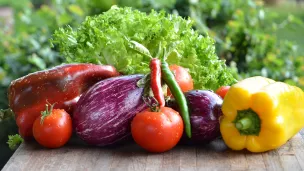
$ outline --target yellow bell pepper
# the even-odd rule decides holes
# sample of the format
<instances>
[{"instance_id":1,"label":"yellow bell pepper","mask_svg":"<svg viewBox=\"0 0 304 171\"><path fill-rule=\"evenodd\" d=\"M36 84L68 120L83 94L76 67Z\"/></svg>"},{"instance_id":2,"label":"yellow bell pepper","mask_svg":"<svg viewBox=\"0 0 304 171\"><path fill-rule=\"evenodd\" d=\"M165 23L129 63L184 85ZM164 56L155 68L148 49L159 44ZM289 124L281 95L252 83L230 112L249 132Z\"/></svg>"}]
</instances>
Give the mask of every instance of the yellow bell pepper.
<instances>
[{"instance_id":1,"label":"yellow bell pepper","mask_svg":"<svg viewBox=\"0 0 304 171\"><path fill-rule=\"evenodd\" d=\"M300 88L266 78L260 76L256 76L242 80L231 87L226 95L222 106L223 116L220 122L220 129L223 139L227 146L234 150L238 150L247 149L252 152L262 152L278 148L285 143L304 127L304 93Z\"/></svg>"}]
</instances>

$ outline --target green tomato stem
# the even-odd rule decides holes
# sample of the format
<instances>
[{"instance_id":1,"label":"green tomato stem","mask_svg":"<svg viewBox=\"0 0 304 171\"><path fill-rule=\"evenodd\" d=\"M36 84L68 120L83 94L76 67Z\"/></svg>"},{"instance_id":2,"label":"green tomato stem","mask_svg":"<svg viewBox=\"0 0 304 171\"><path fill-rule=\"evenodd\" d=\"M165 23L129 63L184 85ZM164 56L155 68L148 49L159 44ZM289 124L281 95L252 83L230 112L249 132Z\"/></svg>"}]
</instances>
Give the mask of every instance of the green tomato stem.
<instances>
[{"instance_id":1,"label":"green tomato stem","mask_svg":"<svg viewBox=\"0 0 304 171\"><path fill-rule=\"evenodd\" d=\"M44 119L52 113L54 106L56 103L52 104L51 105L48 101L47 103L49 104L46 104L46 110L41 112L41 117L40 124L43 125L43 123ZM50 105L50 110L49 108Z\"/></svg>"}]
</instances>

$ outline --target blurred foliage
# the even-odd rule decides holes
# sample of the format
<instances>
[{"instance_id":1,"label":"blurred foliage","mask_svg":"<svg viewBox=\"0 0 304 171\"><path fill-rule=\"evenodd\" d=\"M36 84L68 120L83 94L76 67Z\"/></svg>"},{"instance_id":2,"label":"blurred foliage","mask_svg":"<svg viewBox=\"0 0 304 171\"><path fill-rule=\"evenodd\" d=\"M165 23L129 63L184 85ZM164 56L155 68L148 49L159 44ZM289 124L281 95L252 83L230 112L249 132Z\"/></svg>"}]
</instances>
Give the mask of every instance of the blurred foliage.
<instances>
[{"instance_id":1,"label":"blurred foliage","mask_svg":"<svg viewBox=\"0 0 304 171\"><path fill-rule=\"evenodd\" d=\"M288 28L290 29L295 25L303 27L302 21L294 16L290 15L279 23L275 23L277 15L265 10L262 1L244 0L216 0L212 1L206 0L190 1L190 16L196 21L196 28L203 34L208 34L216 39L217 52L220 58L226 59L227 65L236 68L239 74L239 79L246 77L257 75L261 75L267 77L280 81L284 81L304 88L304 84L300 80L304 78L303 71L303 57L299 56L296 45L291 42L283 40L278 40L275 33L279 30Z\"/></svg>"},{"instance_id":2,"label":"blurred foliage","mask_svg":"<svg viewBox=\"0 0 304 171\"><path fill-rule=\"evenodd\" d=\"M50 48L49 40L56 29L63 26L68 25L75 26L82 22L87 14L86 8L86 2L81 0L56 0L48 1L48 5L39 4L37 0L35 6L28 0L9 1L9 0L5 2L1 0L0 5L10 6L14 12L14 23L13 28L7 27L1 19L0 24L1 27L0 32L0 58L0 108L4 109L8 107L7 96L7 89L11 81L32 72L44 69L59 64L63 62L63 58L61 58L56 48ZM13 117L0 121L0 170L13 153L7 145L8 135L15 134L17 133L17 127ZM36 10L35 7L39 7Z\"/></svg>"},{"instance_id":3,"label":"blurred foliage","mask_svg":"<svg viewBox=\"0 0 304 171\"><path fill-rule=\"evenodd\" d=\"M0 152L1 150L0 157L0 169L4 166L6 162L13 153L12 149L11 151L7 143L8 137L8 135L15 134L17 133L17 128L14 117L14 113L10 109L4 110L0 109Z\"/></svg>"},{"instance_id":4,"label":"blurred foliage","mask_svg":"<svg viewBox=\"0 0 304 171\"><path fill-rule=\"evenodd\" d=\"M304 6L302 5L297 4L293 3L284 3L278 6L268 6L266 7L267 11L269 11L275 14L275 22L284 24L286 22L284 22L288 17L292 19L292 16L289 15L291 14L304 21ZM280 29L276 32L276 35L279 40L288 40L292 41L298 45L299 46L298 51L298 53L303 55L304 53L304 41L303 36L298 36L303 34L303 27L298 25L291 25L291 28L290 26L286 28Z\"/></svg>"},{"instance_id":5,"label":"blurred foliage","mask_svg":"<svg viewBox=\"0 0 304 171\"><path fill-rule=\"evenodd\" d=\"M176 3L176 0L92 0L89 2L90 14L98 14L102 12L106 11L113 5L123 6L127 6L131 7L147 12L151 11L151 9L160 10L164 9L167 10L173 9Z\"/></svg>"},{"instance_id":6,"label":"blurred foliage","mask_svg":"<svg viewBox=\"0 0 304 171\"><path fill-rule=\"evenodd\" d=\"M6 108L7 106L6 90L11 81L32 72L44 69L62 63L63 59L59 55L56 48L52 49L50 47L49 39L57 28L67 25L75 26L85 19L87 12L79 6L86 6L83 0L56 0L50 1L49 6L45 5L42 5L36 10L29 0L19 0L17 1L7 1L6 5L8 5L13 8L14 14L14 23L13 28L4 27L0 31L0 46L3 47L0 51L0 81L1 85L0 92L1 97L6 97L0 99L0 108Z\"/></svg>"}]
</instances>

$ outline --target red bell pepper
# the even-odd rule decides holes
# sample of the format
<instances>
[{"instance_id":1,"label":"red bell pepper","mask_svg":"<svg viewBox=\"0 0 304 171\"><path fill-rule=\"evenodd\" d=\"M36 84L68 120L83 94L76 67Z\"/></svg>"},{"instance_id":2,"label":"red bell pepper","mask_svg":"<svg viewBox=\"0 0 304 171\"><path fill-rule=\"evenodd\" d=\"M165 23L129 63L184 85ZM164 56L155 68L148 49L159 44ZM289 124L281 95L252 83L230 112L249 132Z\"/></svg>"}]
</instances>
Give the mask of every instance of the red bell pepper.
<instances>
[{"instance_id":1,"label":"red bell pepper","mask_svg":"<svg viewBox=\"0 0 304 171\"><path fill-rule=\"evenodd\" d=\"M9 105L15 114L16 120L19 130L20 135L25 139L31 139L33 135L32 132L32 127L35 120L45 108L45 104L48 103L55 104L54 108L58 108L63 109L71 113L73 106L77 101L82 93L94 84L103 79L120 75L114 67L105 65L83 64L65 64L46 70L32 73L16 80L12 81L9 87L8 97L9 101Z\"/></svg>"}]
</instances>

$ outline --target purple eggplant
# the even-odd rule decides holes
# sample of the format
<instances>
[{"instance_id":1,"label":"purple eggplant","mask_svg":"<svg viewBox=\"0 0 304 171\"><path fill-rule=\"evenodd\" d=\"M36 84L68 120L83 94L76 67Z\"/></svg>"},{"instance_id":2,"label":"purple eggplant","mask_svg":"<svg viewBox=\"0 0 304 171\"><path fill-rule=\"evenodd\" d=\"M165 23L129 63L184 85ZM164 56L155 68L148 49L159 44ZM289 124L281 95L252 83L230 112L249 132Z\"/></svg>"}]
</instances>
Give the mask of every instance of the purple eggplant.
<instances>
[{"instance_id":1,"label":"purple eggplant","mask_svg":"<svg viewBox=\"0 0 304 171\"><path fill-rule=\"evenodd\" d=\"M186 136L183 137L183 142L192 143L196 144L207 143L219 137L220 137L220 125L219 120L222 115L221 107L222 105L222 98L218 96L218 95L211 91L205 90L194 90L185 93L188 104L190 115L190 120L192 131L192 138L189 140L185 140ZM178 108L173 98L173 100L168 103L168 107L169 106L178 111Z\"/></svg>"},{"instance_id":2,"label":"purple eggplant","mask_svg":"<svg viewBox=\"0 0 304 171\"><path fill-rule=\"evenodd\" d=\"M130 75L128 76L123 76L115 77L103 80L97 83L81 96L75 108L73 115L73 122L77 135L87 144L99 146L111 145L125 139L131 135L130 126L131 126L131 122L135 115L148 107L146 105L142 99L144 89L137 86L137 83L144 75Z\"/></svg>"}]
</instances>

